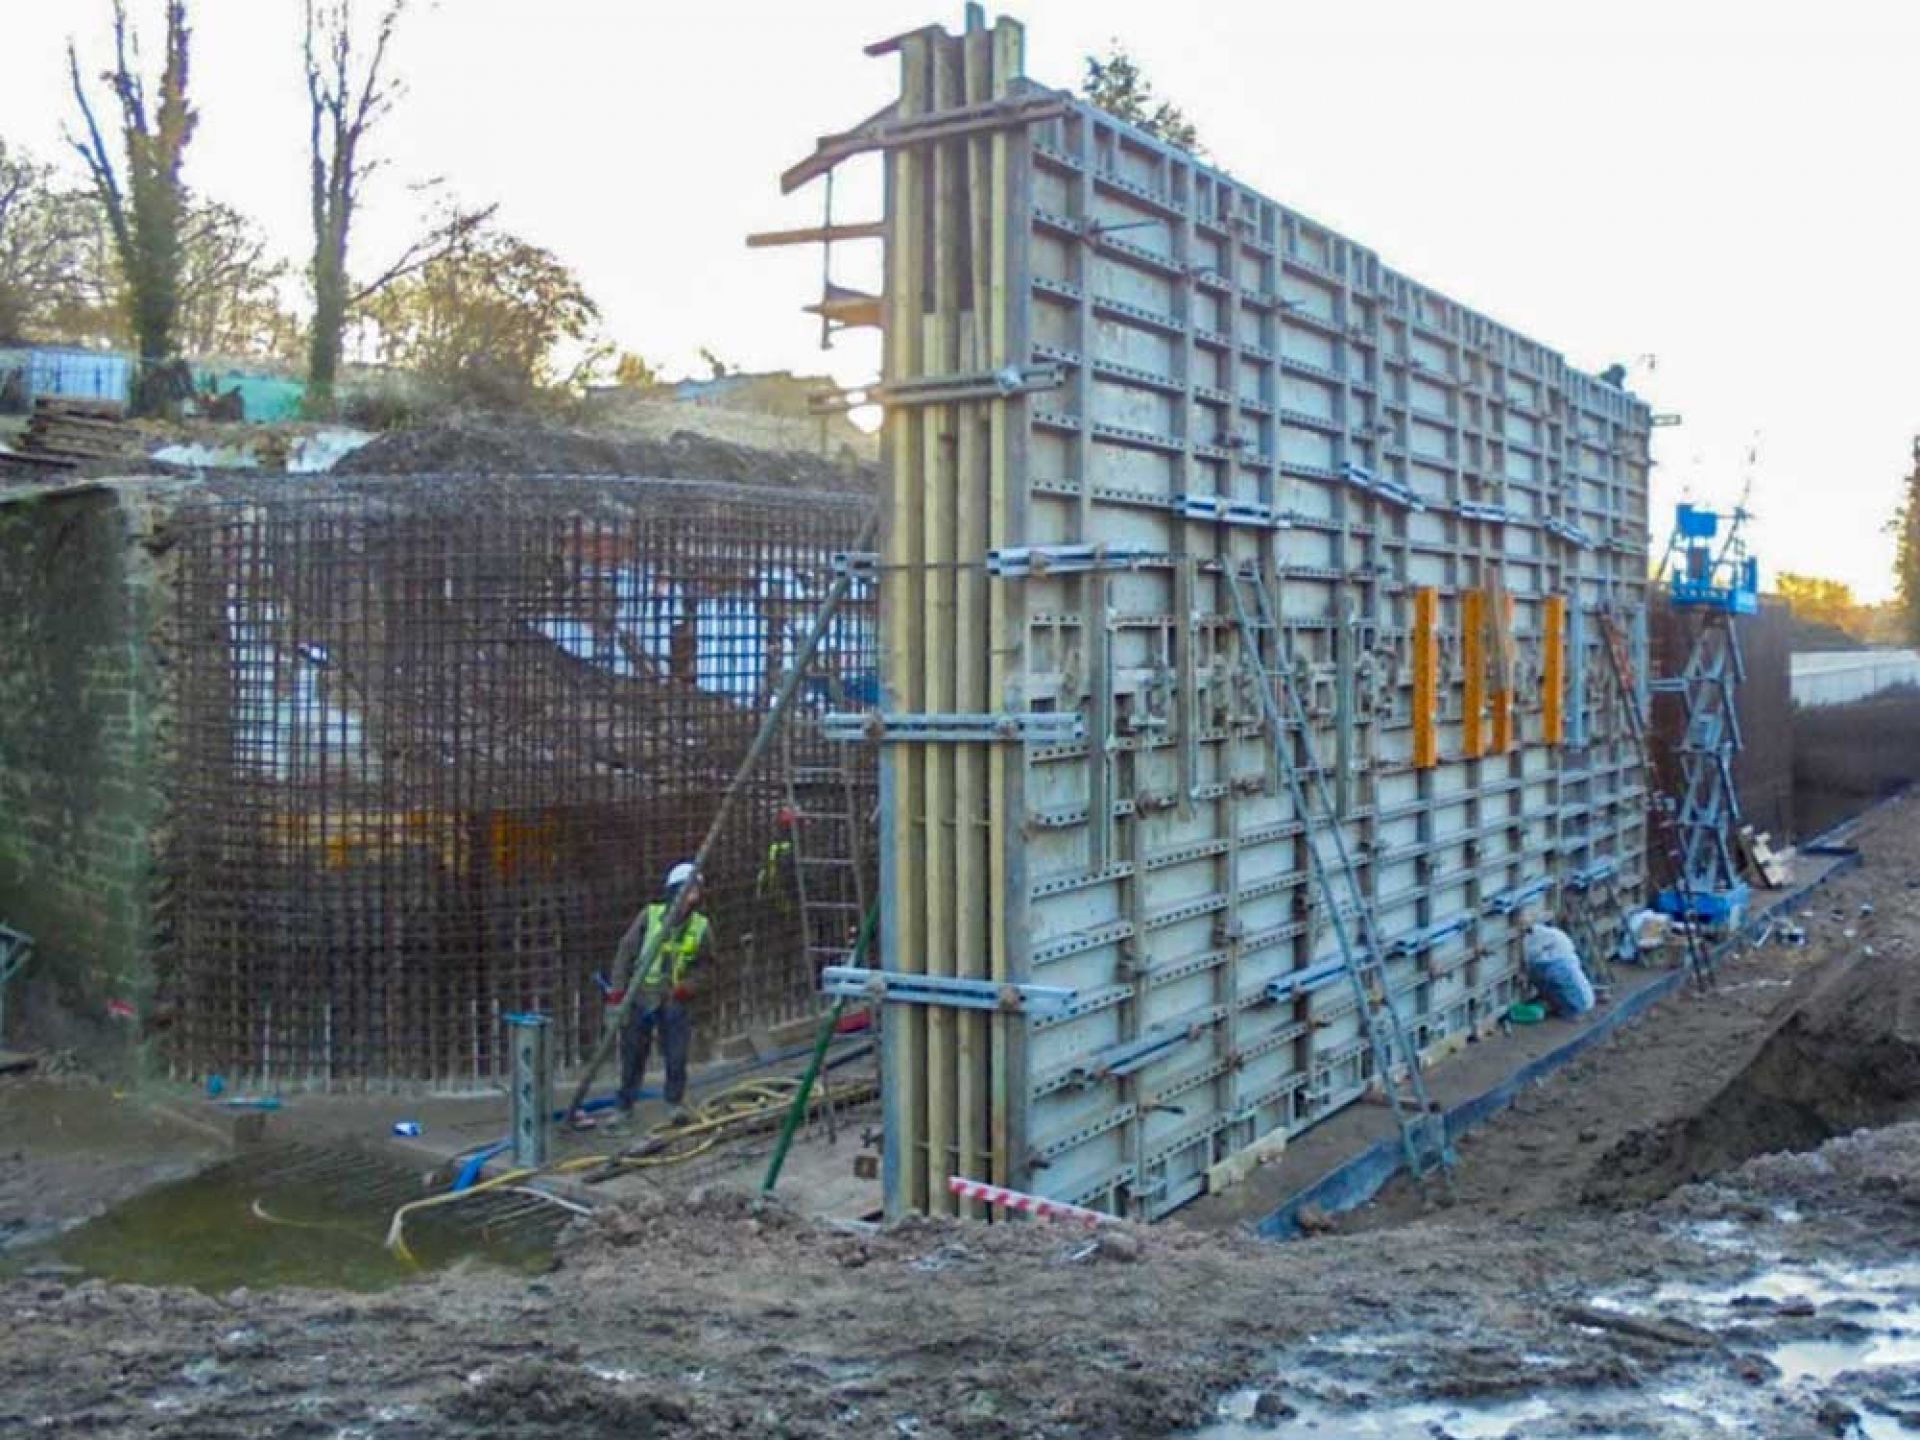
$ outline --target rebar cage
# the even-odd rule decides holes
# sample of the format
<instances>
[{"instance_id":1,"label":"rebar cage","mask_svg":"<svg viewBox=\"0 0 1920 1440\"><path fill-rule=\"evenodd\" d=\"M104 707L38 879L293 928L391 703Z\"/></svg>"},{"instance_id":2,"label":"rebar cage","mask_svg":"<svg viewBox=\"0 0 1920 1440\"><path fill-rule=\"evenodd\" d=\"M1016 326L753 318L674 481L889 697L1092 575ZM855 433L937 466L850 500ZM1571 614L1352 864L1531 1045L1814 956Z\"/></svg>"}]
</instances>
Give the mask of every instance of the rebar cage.
<instances>
[{"instance_id":1,"label":"rebar cage","mask_svg":"<svg viewBox=\"0 0 1920 1440\"><path fill-rule=\"evenodd\" d=\"M604 975L623 927L697 844L871 503L862 497L700 482L613 479L405 477L303 484L226 480L176 516L178 749L171 767L170 930L159 973L170 1070L277 1086L494 1085L506 1065L502 1014L531 1009L553 1016L555 1068L579 1061L602 1025ZM783 790L780 766L806 762L824 742L811 714L863 704L875 682L875 600L860 581L810 670L793 735L755 775L707 870L704 904L718 939L699 1004L702 1044L809 1013L815 988L786 876L765 866ZM871 765L863 751L831 762Z\"/></svg>"}]
</instances>

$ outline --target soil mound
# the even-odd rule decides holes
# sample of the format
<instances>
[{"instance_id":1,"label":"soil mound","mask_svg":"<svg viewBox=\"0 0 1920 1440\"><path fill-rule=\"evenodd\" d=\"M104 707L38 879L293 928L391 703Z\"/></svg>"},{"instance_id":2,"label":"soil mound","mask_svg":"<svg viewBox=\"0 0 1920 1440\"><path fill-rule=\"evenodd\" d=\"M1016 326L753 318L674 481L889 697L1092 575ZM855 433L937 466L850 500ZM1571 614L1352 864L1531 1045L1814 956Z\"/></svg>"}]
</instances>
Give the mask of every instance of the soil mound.
<instances>
[{"instance_id":1,"label":"soil mound","mask_svg":"<svg viewBox=\"0 0 1920 1440\"><path fill-rule=\"evenodd\" d=\"M543 421L492 416L467 416L385 433L345 458L335 468L339 474L547 475L588 474L726 481L783 488L877 493L877 473L872 466L801 453L761 450L681 430L664 439L630 434L606 434Z\"/></svg>"},{"instance_id":2,"label":"soil mound","mask_svg":"<svg viewBox=\"0 0 1920 1440\"><path fill-rule=\"evenodd\" d=\"M1757 1155L1811 1150L1831 1137L1920 1117L1920 965L1902 956L1885 954L1866 957L1831 977L1767 1037L1748 1064L1699 1109L1684 1117L1631 1132L1600 1161L1582 1192L1584 1202L1616 1209L1656 1199L1683 1185L1711 1177Z\"/></svg>"}]
</instances>

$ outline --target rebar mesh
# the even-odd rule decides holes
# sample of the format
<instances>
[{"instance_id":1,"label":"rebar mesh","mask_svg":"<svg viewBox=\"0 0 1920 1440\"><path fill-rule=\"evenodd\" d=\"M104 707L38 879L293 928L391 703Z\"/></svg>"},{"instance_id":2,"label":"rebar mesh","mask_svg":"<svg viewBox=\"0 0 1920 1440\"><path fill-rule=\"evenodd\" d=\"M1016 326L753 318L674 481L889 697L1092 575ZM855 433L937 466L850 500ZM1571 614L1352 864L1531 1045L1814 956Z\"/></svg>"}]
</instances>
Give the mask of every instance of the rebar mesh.
<instances>
[{"instance_id":1,"label":"rebar mesh","mask_svg":"<svg viewBox=\"0 0 1920 1440\"><path fill-rule=\"evenodd\" d=\"M576 1062L603 1022L596 972L608 966L620 931L676 861L692 854L831 581L832 556L852 544L866 509L860 498L694 482L406 477L291 489L231 481L178 515L178 737L170 944L161 967L172 1069L183 1076L220 1073L275 1085L490 1084L505 1061L500 1015L534 1009L556 1017L555 1064ZM859 764L802 723L757 775L708 866L705 903L718 943L697 1016L703 1043L807 1013L815 985L783 875L762 876L788 764ZM874 662L874 596L863 584L835 626L800 701L811 712L870 700Z\"/></svg>"}]
</instances>

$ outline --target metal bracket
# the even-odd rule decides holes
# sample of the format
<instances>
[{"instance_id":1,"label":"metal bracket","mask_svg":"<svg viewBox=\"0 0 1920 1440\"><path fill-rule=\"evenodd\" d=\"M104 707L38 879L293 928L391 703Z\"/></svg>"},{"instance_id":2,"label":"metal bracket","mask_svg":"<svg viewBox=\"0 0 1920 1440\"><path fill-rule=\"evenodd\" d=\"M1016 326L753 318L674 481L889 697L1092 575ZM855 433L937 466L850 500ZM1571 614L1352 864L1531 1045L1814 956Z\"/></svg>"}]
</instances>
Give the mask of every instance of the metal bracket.
<instances>
[{"instance_id":1,"label":"metal bracket","mask_svg":"<svg viewBox=\"0 0 1920 1440\"><path fill-rule=\"evenodd\" d=\"M1456 506L1458 514L1464 518L1499 523L1514 523L1522 517L1502 505L1480 502L1462 501Z\"/></svg>"},{"instance_id":2,"label":"metal bracket","mask_svg":"<svg viewBox=\"0 0 1920 1440\"><path fill-rule=\"evenodd\" d=\"M868 712L832 714L822 717L822 731L827 739L846 741L869 740L884 743L983 742L1042 744L1065 744L1083 740L1086 735L1085 719L1075 712L1003 713L896 713Z\"/></svg>"},{"instance_id":3,"label":"metal bracket","mask_svg":"<svg viewBox=\"0 0 1920 1440\"><path fill-rule=\"evenodd\" d=\"M1413 956L1433 947L1451 936L1464 932L1473 923L1474 917L1471 912L1463 912L1402 937L1387 947L1390 952L1403 956Z\"/></svg>"},{"instance_id":4,"label":"metal bracket","mask_svg":"<svg viewBox=\"0 0 1920 1440\"><path fill-rule=\"evenodd\" d=\"M1342 959L1322 963L1316 967L1290 973L1272 980L1264 987L1268 1001L1280 1001L1296 998L1298 994L1310 992L1330 983L1341 974L1346 962Z\"/></svg>"},{"instance_id":5,"label":"metal bracket","mask_svg":"<svg viewBox=\"0 0 1920 1440\"><path fill-rule=\"evenodd\" d=\"M1616 870L1615 861L1605 860L1574 873L1566 882L1568 888L1577 892L1584 891L1596 884L1612 877Z\"/></svg>"},{"instance_id":6,"label":"metal bracket","mask_svg":"<svg viewBox=\"0 0 1920 1440\"><path fill-rule=\"evenodd\" d=\"M822 994L834 997L1024 1014L1036 1017L1054 1016L1068 1010L1079 996L1076 989L1057 986L1005 983L992 980L895 972L856 966L827 966L821 973Z\"/></svg>"},{"instance_id":7,"label":"metal bracket","mask_svg":"<svg viewBox=\"0 0 1920 1440\"><path fill-rule=\"evenodd\" d=\"M1184 493L1175 497L1172 503L1174 511L1185 518L1266 529L1286 528L1289 523L1287 516L1273 507L1255 501L1231 499L1220 495Z\"/></svg>"},{"instance_id":8,"label":"metal bracket","mask_svg":"<svg viewBox=\"0 0 1920 1440\"><path fill-rule=\"evenodd\" d=\"M1411 510L1420 511L1426 508L1425 502L1407 486L1400 482L1378 476L1366 467L1350 461L1344 463L1341 476L1354 486Z\"/></svg>"},{"instance_id":9,"label":"metal bracket","mask_svg":"<svg viewBox=\"0 0 1920 1440\"><path fill-rule=\"evenodd\" d=\"M1591 537L1583 530L1573 523L1555 518L1550 518L1542 522L1546 530L1584 549L1592 548L1594 543Z\"/></svg>"},{"instance_id":10,"label":"metal bracket","mask_svg":"<svg viewBox=\"0 0 1920 1440\"><path fill-rule=\"evenodd\" d=\"M1164 552L1137 545L1068 544L1030 547L1011 547L988 550L985 563L988 574L1002 578L1019 578L1100 570L1133 569L1145 564L1169 563L1172 558Z\"/></svg>"},{"instance_id":11,"label":"metal bracket","mask_svg":"<svg viewBox=\"0 0 1920 1440\"><path fill-rule=\"evenodd\" d=\"M1483 905L1484 912L1490 914L1512 914L1530 901L1546 893L1552 886L1551 877L1542 877L1536 880L1489 898Z\"/></svg>"},{"instance_id":12,"label":"metal bracket","mask_svg":"<svg viewBox=\"0 0 1920 1440\"><path fill-rule=\"evenodd\" d=\"M837 551L831 555L831 570L836 577L844 575L854 578L878 578L881 558L878 552L866 551Z\"/></svg>"},{"instance_id":13,"label":"metal bracket","mask_svg":"<svg viewBox=\"0 0 1920 1440\"><path fill-rule=\"evenodd\" d=\"M1113 1079L1125 1078L1146 1067L1177 1047L1196 1039L1196 1031L1203 1032L1210 1027L1202 1026L1156 1027L1136 1039L1106 1048L1092 1056L1086 1064L1075 1067L1072 1078L1082 1086Z\"/></svg>"}]
</instances>

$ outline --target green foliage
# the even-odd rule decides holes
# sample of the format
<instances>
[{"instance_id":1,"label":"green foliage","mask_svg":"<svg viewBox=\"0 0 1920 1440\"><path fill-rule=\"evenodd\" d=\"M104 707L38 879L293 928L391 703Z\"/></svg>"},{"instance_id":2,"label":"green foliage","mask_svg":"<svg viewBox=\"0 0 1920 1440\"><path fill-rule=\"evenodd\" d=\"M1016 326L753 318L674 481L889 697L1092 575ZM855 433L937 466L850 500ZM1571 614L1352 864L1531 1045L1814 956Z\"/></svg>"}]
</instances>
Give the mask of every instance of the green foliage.
<instances>
[{"instance_id":1,"label":"green foliage","mask_svg":"<svg viewBox=\"0 0 1920 1440\"><path fill-rule=\"evenodd\" d=\"M636 353L628 351L620 351L614 364L612 380L614 385L627 389L644 389L658 384L660 379L658 372L652 364Z\"/></svg>"},{"instance_id":2,"label":"green foliage","mask_svg":"<svg viewBox=\"0 0 1920 1440\"><path fill-rule=\"evenodd\" d=\"M188 94L190 41L186 0L167 0L163 63L156 102L150 105L145 78L139 73L140 45L127 17L125 0L113 0L115 65L100 77L117 103L122 159L116 164L89 98L76 47L69 45L70 79L86 132L71 142L86 163L115 246L132 326L145 370L159 375L178 354L175 328L179 312L183 225L189 207L183 175L184 155L199 121ZM153 410L165 396L147 393L143 382L138 408Z\"/></svg>"},{"instance_id":3,"label":"green foliage","mask_svg":"<svg viewBox=\"0 0 1920 1440\"><path fill-rule=\"evenodd\" d=\"M572 271L550 252L491 226L466 233L446 252L386 287L367 304L365 313L378 329L380 356L387 363L412 369L457 397L491 403L518 403L568 387L575 372L560 369L560 355L569 346L584 347L600 314Z\"/></svg>"},{"instance_id":4,"label":"green foliage","mask_svg":"<svg viewBox=\"0 0 1920 1440\"><path fill-rule=\"evenodd\" d=\"M1904 644L1920 646L1920 436L1913 440L1912 468L1903 481L1901 500L1885 528L1896 540L1895 571L1897 600Z\"/></svg>"},{"instance_id":5,"label":"green foliage","mask_svg":"<svg viewBox=\"0 0 1920 1440\"><path fill-rule=\"evenodd\" d=\"M1197 154L1202 150L1195 127L1177 106L1157 98L1136 61L1118 41L1114 41L1105 59L1088 55L1082 97L1100 109L1180 149Z\"/></svg>"},{"instance_id":6,"label":"green foliage","mask_svg":"<svg viewBox=\"0 0 1920 1440\"><path fill-rule=\"evenodd\" d=\"M1790 605L1796 617L1807 622L1827 625L1860 639L1864 639L1870 622L1871 608L1857 601L1850 586L1840 581L1782 571L1776 575L1776 590Z\"/></svg>"}]
</instances>

